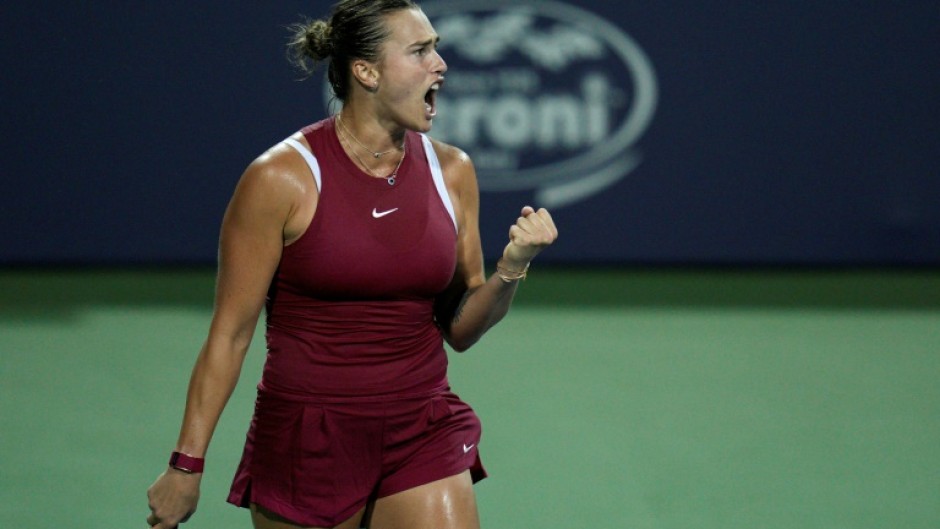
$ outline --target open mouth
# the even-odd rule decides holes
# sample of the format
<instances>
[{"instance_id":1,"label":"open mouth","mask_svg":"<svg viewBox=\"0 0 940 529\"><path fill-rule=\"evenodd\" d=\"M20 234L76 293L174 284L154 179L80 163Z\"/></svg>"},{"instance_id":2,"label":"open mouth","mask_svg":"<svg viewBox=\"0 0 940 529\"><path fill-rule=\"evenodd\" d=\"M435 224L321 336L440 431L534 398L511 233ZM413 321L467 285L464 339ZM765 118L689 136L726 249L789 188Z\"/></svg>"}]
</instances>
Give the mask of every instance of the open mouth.
<instances>
[{"instance_id":1,"label":"open mouth","mask_svg":"<svg viewBox=\"0 0 940 529\"><path fill-rule=\"evenodd\" d=\"M437 114L436 101L437 93L443 84L443 80L433 84L426 93L424 98L426 114L429 118L433 118Z\"/></svg>"}]
</instances>

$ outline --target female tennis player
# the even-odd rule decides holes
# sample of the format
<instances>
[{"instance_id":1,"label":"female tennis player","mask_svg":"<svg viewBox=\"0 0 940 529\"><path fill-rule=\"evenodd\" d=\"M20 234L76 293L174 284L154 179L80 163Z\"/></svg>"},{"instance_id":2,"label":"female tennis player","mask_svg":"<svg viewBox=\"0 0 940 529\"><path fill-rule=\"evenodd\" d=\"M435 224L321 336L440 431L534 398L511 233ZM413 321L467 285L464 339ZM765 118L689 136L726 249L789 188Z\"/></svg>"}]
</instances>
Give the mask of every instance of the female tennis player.
<instances>
[{"instance_id":1,"label":"female tennis player","mask_svg":"<svg viewBox=\"0 0 940 529\"><path fill-rule=\"evenodd\" d=\"M425 136L437 112L436 93L445 86L446 64L436 50L438 36L420 7L408 0L344 0L335 5L329 19L301 24L291 47L309 70L327 62L329 81L342 106L338 114L303 128L256 159L241 176L222 222L215 308L209 332L192 372L180 434L169 465L148 491L151 527L165 529L186 521L196 509L205 455L217 421L236 384L261 308L267 309L267 355L253 417L228 501L249 509L254 528L313 528L450 529L480 527L472 483L486 476L479 454L481 428L476 414L449 389L444 340L456 351L465 351L505 315L531 260L558 237L550 212L525 206L509 231L508 242L492 276L485 276L478 222L479 196L474 167L465 152Z\"/></svg>"}]
</instances>

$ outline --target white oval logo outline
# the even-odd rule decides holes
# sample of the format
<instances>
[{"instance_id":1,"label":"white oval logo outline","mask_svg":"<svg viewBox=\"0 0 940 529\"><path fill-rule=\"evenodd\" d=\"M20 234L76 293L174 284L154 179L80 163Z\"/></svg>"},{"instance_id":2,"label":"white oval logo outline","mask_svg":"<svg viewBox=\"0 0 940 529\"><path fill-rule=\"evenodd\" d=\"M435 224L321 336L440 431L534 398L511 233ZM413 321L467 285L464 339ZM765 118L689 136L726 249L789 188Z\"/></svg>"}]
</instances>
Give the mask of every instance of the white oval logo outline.
<instances>
[{"instance_id":1,"label":"white oval logo outline","mask_svg":"<svg viewBox=\"0 0 940 529\"><path fill-rule=\"evenodd\" d=\"M455 12L470 13L484 11L503 11L511 9L535 8L539 15L572 25L586 32L599 35L626 67L632 78L634 96L626 117L618 130L605 141L585 152L563 161L510 171L490 171L494 176L480 180L480 189L493 191L531 188L574 178L587 167L617 165L628 171L638 163L621 164L616 158L636 142L649 126L656 108L658 97L658 89L654 70L648 58L636 42L621 29L591 12L556 1L519 1L509 8L500 0L479 0L468 6L466 0L440 0L421 3L422 8L429 18Z\"/></svg>"}]
</instances>

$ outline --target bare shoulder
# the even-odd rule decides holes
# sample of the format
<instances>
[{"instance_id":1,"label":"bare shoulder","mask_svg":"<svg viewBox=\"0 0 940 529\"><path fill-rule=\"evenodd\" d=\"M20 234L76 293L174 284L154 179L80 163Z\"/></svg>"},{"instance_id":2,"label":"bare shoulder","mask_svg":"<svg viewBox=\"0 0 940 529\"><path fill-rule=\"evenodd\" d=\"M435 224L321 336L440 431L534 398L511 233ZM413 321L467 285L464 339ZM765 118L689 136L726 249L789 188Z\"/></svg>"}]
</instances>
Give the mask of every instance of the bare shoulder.
<instances>
[{"instance_id":1,"label":"bare shoulder","mask_svg":"<svg viewBox=\"0 0 940 529\"><path fill-rule=\"evenodd\" d=\"M290 194L304 191L310 183L309 173L301 156L291 147L282 142L273 146L263 153L250 163L241 180L248 184L260 186L268 191L277 193L282 191Z\"/></svg>"},{"instance_id":2,"label":"bare shoulder","mask_svg":"<svg viewBox=\"0 0 940 529\"><path fill-rule=\"evenodd\" d=\"M435 151L439 159L448 187L458 191L464 189L468 186L476 189L476 175L472 160L468 154L459 148L454 146L432 138L431 141Z\"/></svg>"},{"instance_id":3,"label":"bare shoulder","mask_svg":"<svg viewBox=\"0 0 940 529\"><path fill-rule=\"evenodd\" d=\"M231 226L240 226L251 231L277 231L279 240L287 242L295 240L303 231L311 218L316 207L317 195L316 184L303 158L291 147L282 142L269 149L252 161L242 175L237 185L226 214L227 223Z\"/></svg>"},{"instance_id":4,"label":"bare shoulder","mask_svg":"<svg viewBox=\"0 0 940 529\"><path fill-rule=\"evenodd\" d=\"M309 201L310 193L316 193L316 186L302 157L291 147L282 142L271 147L250 163L242 175L235 191L235 203L252 204L270 213L277 213L277 217L284 221L300 208L301 204Z\"/></svg>"},{"instance_id":5,"label":"bare shoulder","mask_svg":"<svg viewBox=\"0 0 940 529\"><path fill-rule=\"evenodd\" d=\"M429 138L444 169L452 165L472 164L470 157L464 151L457 147L433 138Z\"/></svg>"}]
</instances>

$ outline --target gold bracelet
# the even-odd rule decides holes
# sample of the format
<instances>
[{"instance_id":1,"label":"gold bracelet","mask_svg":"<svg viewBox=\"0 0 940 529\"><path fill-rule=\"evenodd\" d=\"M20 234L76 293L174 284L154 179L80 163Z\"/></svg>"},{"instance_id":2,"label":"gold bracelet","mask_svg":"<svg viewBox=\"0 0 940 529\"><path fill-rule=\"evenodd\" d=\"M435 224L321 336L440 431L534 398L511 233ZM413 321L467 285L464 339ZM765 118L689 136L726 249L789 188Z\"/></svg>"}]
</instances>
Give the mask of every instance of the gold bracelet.
<instances>
[{"instance_id":1,"label":"gold bracelet","mask_svg":"<svg viewBox=\"0 0 940 529\"><path fill-rule=\"evenodd\" d=\"M496 265L497 274L503 282L509 283L514 281L523 280L526 278L529 265L528 263L522 271L512 270L503 266L501 258Z\"/></svg>"}]
</instances>

